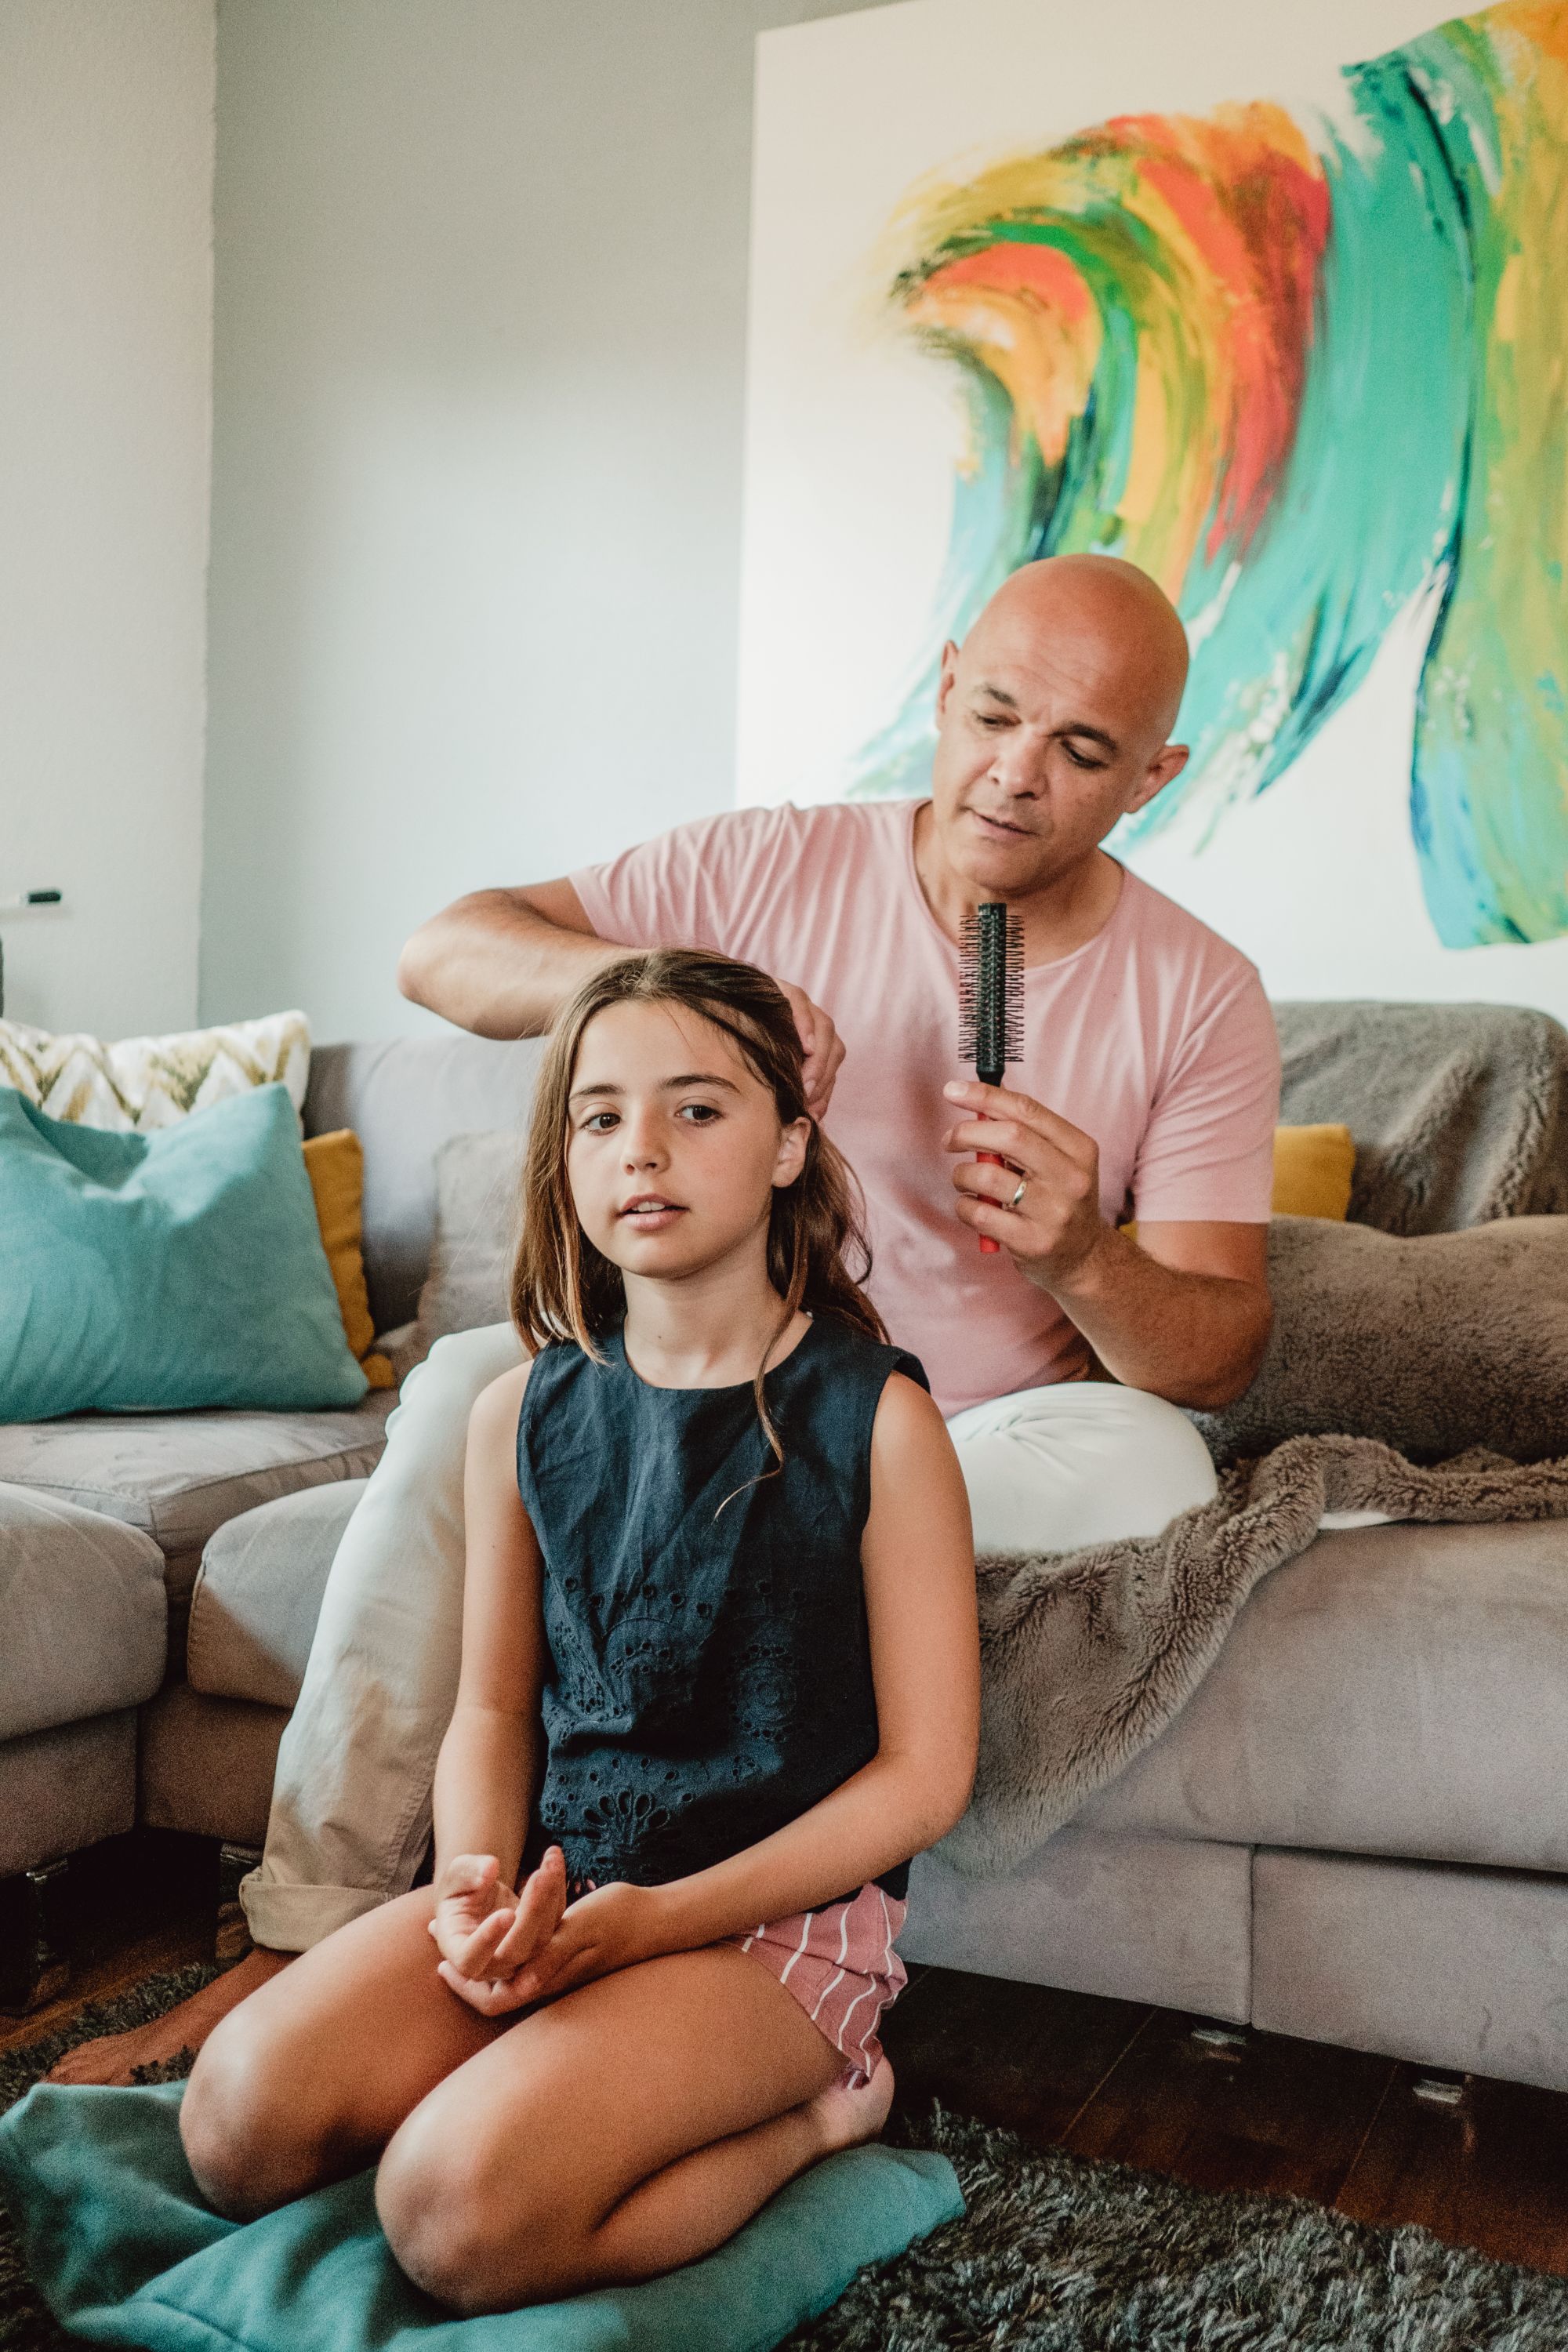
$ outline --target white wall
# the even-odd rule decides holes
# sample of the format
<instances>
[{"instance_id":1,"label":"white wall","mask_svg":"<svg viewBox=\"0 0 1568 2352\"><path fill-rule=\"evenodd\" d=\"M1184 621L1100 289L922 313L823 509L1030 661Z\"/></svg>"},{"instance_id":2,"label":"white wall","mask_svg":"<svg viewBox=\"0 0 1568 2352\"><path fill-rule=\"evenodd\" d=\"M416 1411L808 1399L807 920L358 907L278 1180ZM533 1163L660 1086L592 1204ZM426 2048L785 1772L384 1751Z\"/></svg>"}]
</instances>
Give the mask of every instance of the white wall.
<instances>
[{"instance_id":1,"label":"white wall","mask_svg":"<svg viewBox=\"0 0 1568 2352\"><path fill-rule=\"evenodd\" d=\"M116 1035L189 1024L195 1015L203 768L205 606L210 439L214 22L209 0L0 0L0 900L31 887L59 887L67 903L55 914L0 915L8 1016L56 1029L84 1027Z\"/></svg>"},{"instance_id":2,"label":"white wall","mask_svg":"<svg viewBox=\"0 0 1568 2352\"><path fill-rule=\"evenodd\" d=\"M221 1019L301 1003L321 1038L430 1025L395 992L397 948L416 922L466 888L550 876L732 798L742 417L753 41L759 28L837 10L836 0L220 0L210 744L202 977L203 1015Z\"/></svg>"}]
</instances>

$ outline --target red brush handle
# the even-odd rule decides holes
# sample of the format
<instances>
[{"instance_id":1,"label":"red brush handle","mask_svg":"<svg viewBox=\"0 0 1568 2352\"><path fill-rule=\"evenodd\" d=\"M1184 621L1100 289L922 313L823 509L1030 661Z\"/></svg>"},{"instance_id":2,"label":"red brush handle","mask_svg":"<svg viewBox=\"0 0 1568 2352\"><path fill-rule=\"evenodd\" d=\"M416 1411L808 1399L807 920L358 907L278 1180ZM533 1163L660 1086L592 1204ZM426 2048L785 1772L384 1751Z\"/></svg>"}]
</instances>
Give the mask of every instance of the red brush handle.
<instances>
[{"instance_id":1,"label":"red brush handle","mask_svg":"<svg viewBox=\"0 0 1568 2352\"><path fill-rule=\"evenodd\" d=\"M993 1255L1000 1253L1001 1244L994 1238L982 1234L979 1238L979 1247L983 1254ZM996 1165L1005 1165L1005 1161L1001 1155L988 1152L976 1153L977 1161Z\"/></svg>"}]
</instances>

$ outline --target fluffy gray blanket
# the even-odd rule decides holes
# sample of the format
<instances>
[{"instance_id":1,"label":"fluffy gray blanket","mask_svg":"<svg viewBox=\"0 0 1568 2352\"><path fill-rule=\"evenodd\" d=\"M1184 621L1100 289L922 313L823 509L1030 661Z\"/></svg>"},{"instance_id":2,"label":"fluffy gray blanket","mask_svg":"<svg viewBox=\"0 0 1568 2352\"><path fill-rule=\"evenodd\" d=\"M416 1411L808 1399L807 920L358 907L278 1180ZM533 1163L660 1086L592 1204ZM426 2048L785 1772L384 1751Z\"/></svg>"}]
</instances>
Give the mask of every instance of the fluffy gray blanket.
<instances>
[{"instance_id":1,"label":"fluffy gray blanket","mask_svg":"<svg viewBox=\"0 0 1568 2352\"><path fill-rule=\"evenodd\" d=\"M1568 1517L1568 1459L1523 1465L1479 1449L1436 1467L1418 1468L1373 1439L1300 1437L1225 1474L1215 1503L1180 1517L1160 1537L1053 1555L1016 1554L982 1559L979 1571L984 1700L980 1766L969 1812L937 1849L951 1864L973 1875L998 1874L1022 1860L1173 1720L1214 1661L1235 1617L1259 1579L1308 1548L1325 1511L1371 1510L1405 1521L1473 1523Z\"/></svg>"}]
</instances>

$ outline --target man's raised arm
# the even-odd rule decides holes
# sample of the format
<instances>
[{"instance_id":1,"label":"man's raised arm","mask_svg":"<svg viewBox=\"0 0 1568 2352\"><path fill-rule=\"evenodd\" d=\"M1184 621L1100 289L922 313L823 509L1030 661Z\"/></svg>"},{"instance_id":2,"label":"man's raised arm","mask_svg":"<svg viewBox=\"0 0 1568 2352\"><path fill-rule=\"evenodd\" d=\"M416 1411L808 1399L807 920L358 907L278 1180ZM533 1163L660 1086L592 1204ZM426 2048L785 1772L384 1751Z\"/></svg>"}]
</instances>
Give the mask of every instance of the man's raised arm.
<instances>
[{"instance_id":1,"label":"man's raised arm","mask_svg":"<svg viewBox=\"0 0 1568 2352\"><path fill-rule=\"evenodd\" d=\"M496 1039L538 1036L547 1033L561 1009L594 971L637 951L628 944L607 941L595 932L573 882L563 878L521 887L481 891L458 899L414 932L400 956L396 981L405 996L477 1034ZM818 1118L825 1114L845 1051L830 1016L798 986L782 978L779 984L791 1005L805 1051L804 1083L809 1108Z\"/></svg>"},{"instance_id":2,"label":"man's raised arm","mask_svg":"<svg viewBox=\"0 0 1568 2352\"><path fill-rule=\"evenodd\" d=\"M548 1030L562 1006L594 971L631 952L627 947L597 937L571 881L559 879L522 887L491 889L465 896L421 926L408 940L398 961L397 982L404 995L475 1034L498 1040L541 1035Z\"/></svg>"}]
</instances>

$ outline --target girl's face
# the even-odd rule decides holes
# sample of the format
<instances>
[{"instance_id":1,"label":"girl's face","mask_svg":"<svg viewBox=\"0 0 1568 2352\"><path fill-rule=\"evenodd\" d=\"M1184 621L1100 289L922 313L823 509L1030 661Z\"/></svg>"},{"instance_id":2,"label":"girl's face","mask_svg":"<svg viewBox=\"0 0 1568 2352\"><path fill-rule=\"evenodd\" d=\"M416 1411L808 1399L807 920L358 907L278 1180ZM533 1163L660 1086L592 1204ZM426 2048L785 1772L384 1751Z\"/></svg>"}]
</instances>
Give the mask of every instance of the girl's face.
<instances>
[{"instance_id":1,"label":"girl's face","mask_svg":"<svg viewBox=\"0 0 1568 2352\"><path fill-rule=\"evenodd\" d=\"M569 1094L566 1171L574 1204L584 1233L604 1256L630 1275L667 1280L695 1274L751 1245L765 1250L773 1188L794 1182L804 1164L811 1122L803 1118L783 1128L772 1091L759 1080L728 1034L697 1013L678 1003L626 1003L606 1007L586 1024L579 1043Z\"/></svg>"}]
</instances>

